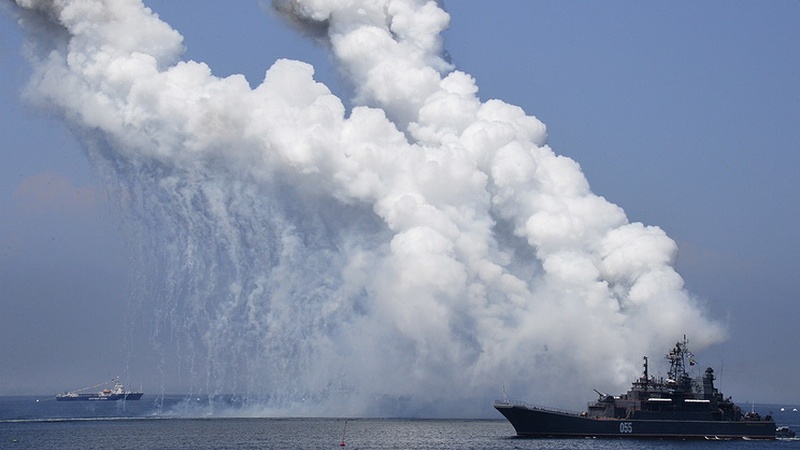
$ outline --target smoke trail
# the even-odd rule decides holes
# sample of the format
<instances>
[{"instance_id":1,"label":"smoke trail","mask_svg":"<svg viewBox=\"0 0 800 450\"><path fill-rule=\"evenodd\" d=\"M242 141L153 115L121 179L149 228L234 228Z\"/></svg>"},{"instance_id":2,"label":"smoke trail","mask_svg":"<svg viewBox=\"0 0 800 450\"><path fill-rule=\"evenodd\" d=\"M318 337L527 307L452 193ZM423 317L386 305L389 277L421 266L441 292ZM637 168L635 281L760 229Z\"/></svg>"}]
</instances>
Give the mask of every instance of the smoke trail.
<instances>
[{"instance_id":1,"label":"smoke trail","mask_svg":"<svg viewBox=\"0 0 800 450\"><path fill-rule=\"evenodd\" d=\"M218 79L204 63L181 61L181 37L138 0L17 0L22 24L30 33L30 58L35 69L28 91L34 100L54 106L82 132L93 164L113 181L123 210L140 227L131 234L141 251L140 269L148 280L136 294L154 313L153 342L175 359L192 392L235 392L282 411L324 414L464 414L463 406L482 408L506 384L518 396L553 401L548 391L567 382L578 393L559 394L559 403L583 401L586 387L625 383L636 370L638 358L687 333L698 348L722 339L721 326L706 319L672 266L677 246L660 228L629 222L621 208L592 193L577 163L550 150L543 124L519 108L497 100L479 101L475 79L453 68L442 56L441 34L450 18L433 0L349 1L275 0L274 7L295 24L327 40L340 68L356 88L355 107L348 113L340 100L313 78L313 68L299 61L277 60L254 90L241 75Z\"/></svg>"}]
</instances>

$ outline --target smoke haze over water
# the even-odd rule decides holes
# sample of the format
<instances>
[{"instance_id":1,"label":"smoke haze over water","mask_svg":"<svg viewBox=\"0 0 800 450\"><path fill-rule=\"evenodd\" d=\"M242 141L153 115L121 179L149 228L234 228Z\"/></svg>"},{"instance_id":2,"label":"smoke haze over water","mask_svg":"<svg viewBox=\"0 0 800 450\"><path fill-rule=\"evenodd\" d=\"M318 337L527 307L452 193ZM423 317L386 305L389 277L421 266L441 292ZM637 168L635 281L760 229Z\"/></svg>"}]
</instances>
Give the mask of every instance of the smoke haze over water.
<instances>
[{"instance_id":1,"label":"smoke haze over water","mask_svg":"<svg viewBox=\"0 0 800 450\"><path fill-rule=\"evenodd\" d=\"M81 134L93 165L107 178L130 224L131 241L138 250L134 302L152 324L151 341L162 353L161 371L179 377L191 393L237 392L275 411L309 414L453 414L500 396L504 384L515 397L549 401L547 389L568 381L575 387L621 385L638 371L639 355L659 353L686 333L697 348L722 340L723 328L706 318L674 269L675 243L658 227L629 222L621 208L592 193L578 164L548 148L545 125L519 108L498 100L480 101L475 80L443 59L441 33L449 24L449 15L434 1L273 1L275 8L292 23L326 39L342 73L355 88L352 110L314 78L314 68L300 61L277 60L253 90L243 76L219 78L202 62L182 61L182 37L138 0L16 0L29 38L29 55L35 71L26 93L36 102L55 107Z\"/></svg>"}]
</instances>

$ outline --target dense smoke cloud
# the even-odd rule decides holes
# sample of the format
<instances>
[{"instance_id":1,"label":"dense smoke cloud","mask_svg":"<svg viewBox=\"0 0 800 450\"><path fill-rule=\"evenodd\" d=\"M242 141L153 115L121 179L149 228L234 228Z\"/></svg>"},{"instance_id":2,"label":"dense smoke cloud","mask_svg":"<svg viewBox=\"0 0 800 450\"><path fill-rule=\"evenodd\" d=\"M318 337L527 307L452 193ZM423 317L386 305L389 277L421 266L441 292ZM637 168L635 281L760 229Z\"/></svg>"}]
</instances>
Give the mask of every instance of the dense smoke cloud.
<instances>
[{"instance_id":1,"label":"dense smoke cloud","mask_svg":"<svg viewBox=\"0 0 800 450\"><path fill-rule=\"evenodd\" d=\"M519 108L498 100L480 101L475 80L443 59L442 33L450 17L436 2L417 0L347 1L275 0L273 6L296 25L327 41L342 72L356 89L351 112L327 87L315 81L313 67L299 61L277 60L253 90L243 76L217 78L203 62L181 61L182 37L137 0L16 0L30 37L29 54L35 70L27 91L33 100L56 107L81 133L93 164L112 181L123 212L133 219L132 240L141 249L138 271L145 278L134 294L145 311L153 310L152 341L164 355L164 372L177 371L193 392L238 392L277 410L321 414L376 413L453 414L490 400L506 385L515 396L548 400L547 389L567 380L584 400L586 386L621 385L637 372L638 356L660 351L687 333L698 348L720 340L724 331L704 316L673 267L676 244L658 227L629 222L621 208L592 193L577 163L550 150L544 124Z\"/></svg>"}]
</instances>

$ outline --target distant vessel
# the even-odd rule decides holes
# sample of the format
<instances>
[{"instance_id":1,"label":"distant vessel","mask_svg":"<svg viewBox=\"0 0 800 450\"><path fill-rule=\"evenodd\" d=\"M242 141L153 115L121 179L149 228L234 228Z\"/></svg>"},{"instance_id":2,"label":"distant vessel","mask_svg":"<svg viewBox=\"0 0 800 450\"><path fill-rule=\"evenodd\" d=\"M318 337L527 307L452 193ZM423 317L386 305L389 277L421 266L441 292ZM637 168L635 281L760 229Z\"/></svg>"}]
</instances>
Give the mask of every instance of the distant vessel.
<instances>
[{"instance_id":1,"label":"distant vessel","mask_svg":"<svg viewBox=\"0 0 800 450\"><path fill-rule=\"evenodd\" d=\"M124 385L119 381L119 377L107 382L106 382L80 389L74 391L70 391L56 395L56 401L101 401L132 400L138 400L143 396L143 392L139 391L124 391ZM90 393L82 393L84 391L111 383L115 383L113 389L106 388L98 392Z\"/></svg>"},{"instance_id":2,"label":"distant vessel","mask_svg":"<svg viewBox=\"0 0 800 450\"><path fill-rule=\"evenodd\" d=\"M776 439L776 425L770 414L763 418L755 412L745 413L736 405L715 388L713 369L709 367L701 378L693 379L687 374L685 365L687 357L690 365L696 364L684 338L683 342L679 342L665 357L671 363L667 379L651 377L648 373L648 358L644 358L644 375L635 380L627 393L617 397L598 392L600 399L588 405L588 412L573 413L503 401L496 402L494 407L507 418L520 437L575 437L737 439Z\"/></svg>"}]
</instances>

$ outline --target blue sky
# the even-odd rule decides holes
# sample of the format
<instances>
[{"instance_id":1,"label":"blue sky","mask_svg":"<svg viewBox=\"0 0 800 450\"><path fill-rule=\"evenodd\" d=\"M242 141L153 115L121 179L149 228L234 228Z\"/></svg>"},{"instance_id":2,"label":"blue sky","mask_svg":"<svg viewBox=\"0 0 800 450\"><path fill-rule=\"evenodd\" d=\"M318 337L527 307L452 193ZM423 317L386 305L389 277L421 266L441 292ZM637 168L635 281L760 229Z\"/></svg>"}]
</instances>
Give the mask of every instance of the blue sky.
<instances>
[{"instance_id":1,"label":"blue sky","mask_svg":"<svg viewBox=\"0 0 800 450\"><path fill-rule=\"evenodd\" d=\"M475 77L481 100L496 98L517 105L547 124L550 147L579 162L595 193L621 206L631 220L662 227L679 245L677 267L690 291L704 302L709 316L725 323L730 335L725 343L705 350L703 363L717 367L723 391L742 401L798 402L800 361L796 357L800 253L800 5L796 1L615 2L458 1L444 3L452 19L444 44L455 67ZM127 251L116 214L105 202L102 189L78 142L61 120L22 101L20 93L31 69L20 55L23 35L4 5L0 25L0 201L0 394L53 392L95 381L96 375L127 363L124 347L138 331L126 328ZM296 33L253 1L231 9L226 2L196 1L188 9L183 2L144 1L185 37L186 58L206 62L219 77L242 72L254 86L277 58L299 59L315 65L316 77L342 98L349 98L348 86L338 78L326 50ZM111 364L96 364L98 354Z\"/></svg>"}]
</instances>

